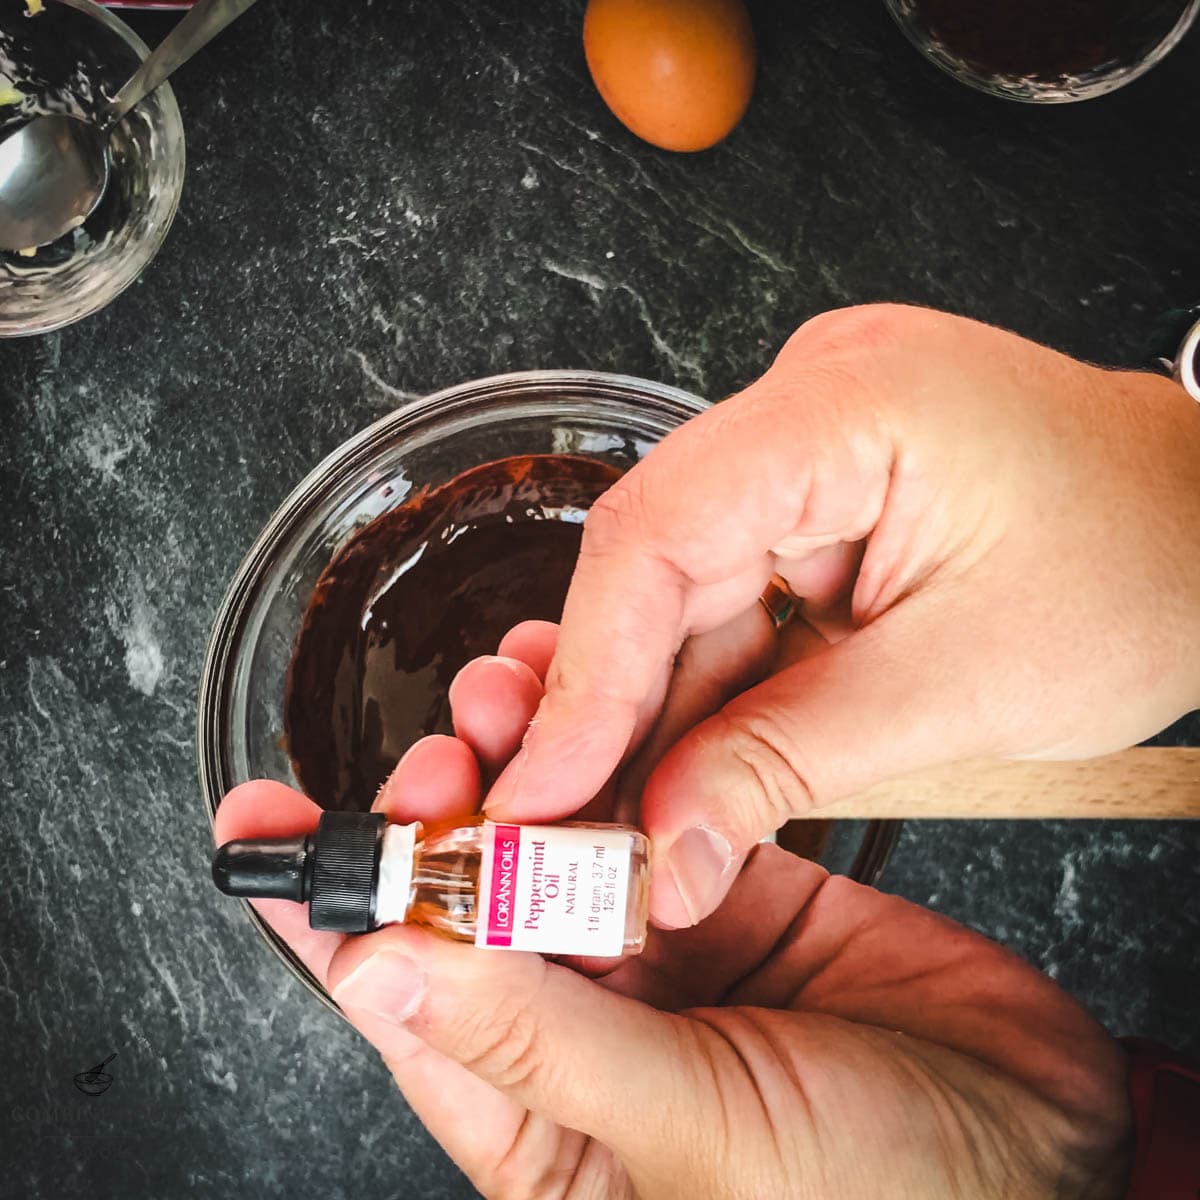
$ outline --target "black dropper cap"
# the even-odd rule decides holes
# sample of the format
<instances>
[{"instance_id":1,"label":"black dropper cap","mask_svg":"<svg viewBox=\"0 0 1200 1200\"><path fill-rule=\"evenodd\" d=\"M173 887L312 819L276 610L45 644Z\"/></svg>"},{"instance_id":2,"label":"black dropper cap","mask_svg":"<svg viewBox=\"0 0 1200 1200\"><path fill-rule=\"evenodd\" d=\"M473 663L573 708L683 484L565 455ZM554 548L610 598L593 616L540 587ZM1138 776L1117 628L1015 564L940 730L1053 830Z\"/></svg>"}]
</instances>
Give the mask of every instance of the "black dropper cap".
<instances>
[{"instance_id":1,"label":"black dropper cap","mask_svg":"<svg viewBox=\"0 0 1200 1200\"><path fill-rule=\"evenodd\" d=\"M374 917L380 857L386 818L377 813L325 812L314 835L229 841L216 851L211 869L216 886L225 894L249 898L277 898L310 902L309 923L312 928L346 933L365 932L375 928Z\"/></svg>"}]
</instances>

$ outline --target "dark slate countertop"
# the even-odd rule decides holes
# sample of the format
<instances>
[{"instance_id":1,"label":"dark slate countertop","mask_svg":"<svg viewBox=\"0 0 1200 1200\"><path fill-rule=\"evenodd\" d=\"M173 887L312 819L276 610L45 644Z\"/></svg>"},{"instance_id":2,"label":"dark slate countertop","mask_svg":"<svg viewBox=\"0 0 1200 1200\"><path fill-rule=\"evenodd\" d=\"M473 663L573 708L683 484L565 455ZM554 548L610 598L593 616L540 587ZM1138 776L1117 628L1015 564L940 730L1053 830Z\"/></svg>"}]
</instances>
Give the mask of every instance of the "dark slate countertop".
<instances>
[{"instance_id":1,"label":"dark slate countertop","mask_svg":"<svg viewBox=\"0 0 1200 1200\"><path fill-rule=\"evenodd\" d=\"M137 285L104 312L57 335L0 344L0 804L0 1025L8 1034L0 1086L2 1190L26 1197L97 1195L456 1197L472 1193L392 1092L386 1072L343 1025L290 978L208 880L209 826L198 800L193 751L194 700L208 626L227 581L264 520L309 467L348 436L407 397L492 372L548 366L606 368L665 380L718 399L758 375L793 327L823 308L887 298L929 304L993 321L1098 362L1138 364L1157 315L1200 298L1200 166L1183 133L1200 127L1200 33L1126 92L1085 105L1038 109L993 101L959 87L916 57L877 2L756 6L761 76L746 122L724 146L696 157L668 156L634 140L601 105L582 64L579 1L293 5L264 0L177 78L191 164L178 220L161 254ZM1188 824L910 824L883 883L1001 939L1053 974L1118 1032L1143 1032L1198 1051L1200 827ZM70 1078L114 1050L114 1087L94 1104L73 1090ZM142 16L134 23L153 42L170 19ZM1171 736L1200 743L1194 718Z\"/></svg>"}]
</instances>

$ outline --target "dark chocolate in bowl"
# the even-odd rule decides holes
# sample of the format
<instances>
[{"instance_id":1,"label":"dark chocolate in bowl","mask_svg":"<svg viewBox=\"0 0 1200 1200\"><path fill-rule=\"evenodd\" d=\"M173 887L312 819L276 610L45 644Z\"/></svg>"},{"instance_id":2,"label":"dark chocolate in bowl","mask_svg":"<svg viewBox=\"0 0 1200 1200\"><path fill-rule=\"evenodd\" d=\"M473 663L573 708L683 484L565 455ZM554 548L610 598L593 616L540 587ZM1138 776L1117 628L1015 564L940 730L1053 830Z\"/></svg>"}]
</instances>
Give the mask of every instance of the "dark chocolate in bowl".
<instances>
[{"instance_id":1,"label":"dark chocolate in bowl","mask_svg":"<svg viewBox=\"0 0 1200 1200\"><path fill-rule=\"evenodd\" d=\"M285 693L285 736L295 775L307 794L324 808L366 810L403 753L424 734L453 732L447 691L458 670L476 656L494 653L505 632L523 620L558 621L581 542L582 520L589 506L621 475L619 470L600 461L565 455L519 456L481 465L378 516L345 544L318 579L298 636Z\"/></svg>"}]
</instances>

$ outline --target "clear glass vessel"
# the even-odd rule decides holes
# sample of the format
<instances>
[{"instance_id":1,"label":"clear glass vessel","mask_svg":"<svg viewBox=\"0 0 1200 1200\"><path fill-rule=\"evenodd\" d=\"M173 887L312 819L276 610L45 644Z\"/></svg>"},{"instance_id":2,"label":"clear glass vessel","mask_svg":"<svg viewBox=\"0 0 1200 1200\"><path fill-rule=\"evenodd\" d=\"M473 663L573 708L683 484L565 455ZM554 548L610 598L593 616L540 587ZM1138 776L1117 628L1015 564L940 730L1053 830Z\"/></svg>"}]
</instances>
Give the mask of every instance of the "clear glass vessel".
<instances>
[{"instance_id":1,"label":"clear glass vessel","mask_svg":"<svg viewBox=\"0 0 1200 1200\"><path fill-rule=\"evenodd\" d=\"M884 0L886 7L910 41L933 63L966 85L996 97L1031 103L1066 103L1098 97L1130 83L1162 61L1193 24L1200 9L1200 0L1091 0L1091 4L1063 4L1056 0Z\"/></svg>"},{"instance_id":2,"label":"clear glass vessel","mask_svg":"<svg viewBox=\"0 0 1200 1200\"><path fill-rule=\"evenodd\" d=\"M316 467L280 506L250 549L233 580L216 617L201 678L198 717L199 772L203 801L211 817L226 791L248 779L269 778L296 786L283 736L285 684L292 648L316 580L339 548L358 529L419 490L445 483L471 467L511 455L563 453L591 456L621 468L631 467L673 428L705 409L705 402L678 389L632 377L579 371L535 371L487 378L453 387L402 407L353 437ZM897 822L829 822L823 831L808 822L802 851L835 872L875 883L898 836ZM324 1001L329 998L304 966L247 905L246 912L291 969ZM421 886L436 887L437 875ZM447 847L448 856L467 849Z\"/></svg>"},{"instance_id":3,"label":"clear glass vessel","mask_svg":"<svg viewBox=\"0 0 1200 1200\"><path fill-rule=\"evenodd\" d=\"M181 193L185 168L184 135L179 109L169 83L163 84L137 106L115 129L109 140L112 168L106 196L84 225L29 257L0 249L0 337L46 333L81 319L106 306L135 280L159 250L172 223ZM0 6L0 92L14 86L24 97L17 103L0 104L0 134L42 111L65 110L84 116L94 111L102 96L112 97L150 52L144 42L117 16L89 0L47 0L43 13L26 18L24 4L14 1Z\"/></svg>"}]
</instances>

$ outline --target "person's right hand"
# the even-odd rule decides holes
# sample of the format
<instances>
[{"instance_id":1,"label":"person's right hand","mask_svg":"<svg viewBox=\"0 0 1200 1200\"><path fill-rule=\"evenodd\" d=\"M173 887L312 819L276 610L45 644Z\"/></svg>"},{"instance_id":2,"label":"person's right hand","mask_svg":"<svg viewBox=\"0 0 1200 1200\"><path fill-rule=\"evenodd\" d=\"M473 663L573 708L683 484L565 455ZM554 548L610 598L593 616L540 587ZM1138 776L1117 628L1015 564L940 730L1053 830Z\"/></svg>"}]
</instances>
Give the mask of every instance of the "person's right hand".
<instances>
[{"instance_id":1,"label":"person's right hand","mask_svg":"<svg viewBox=\"0 0 1200 1200\"><path fill-rule=\"evenodd\" d=\"M805 602L804 616L831 644L809 641L775 675L731 698L718 678L709 703L652 773L642 794L642 822L656 844L653 914L662 925L687 926L714 909L750 847L786 819L895 775L972 756L1083 757L1121 748L1152 734L1200 700L1200 410L1175 383L1152 375L1096 369L992 327L925 310L881 306L826 314L800 328L762 380L677 430L605 495L589 514L545 696L521 752L487 799L489 816L526 821L565 818L595 794L659 719L679 654L700 636L719 641L731 622L747 623L767 578L777 570Z\"/></svg>"}]
</instances>

